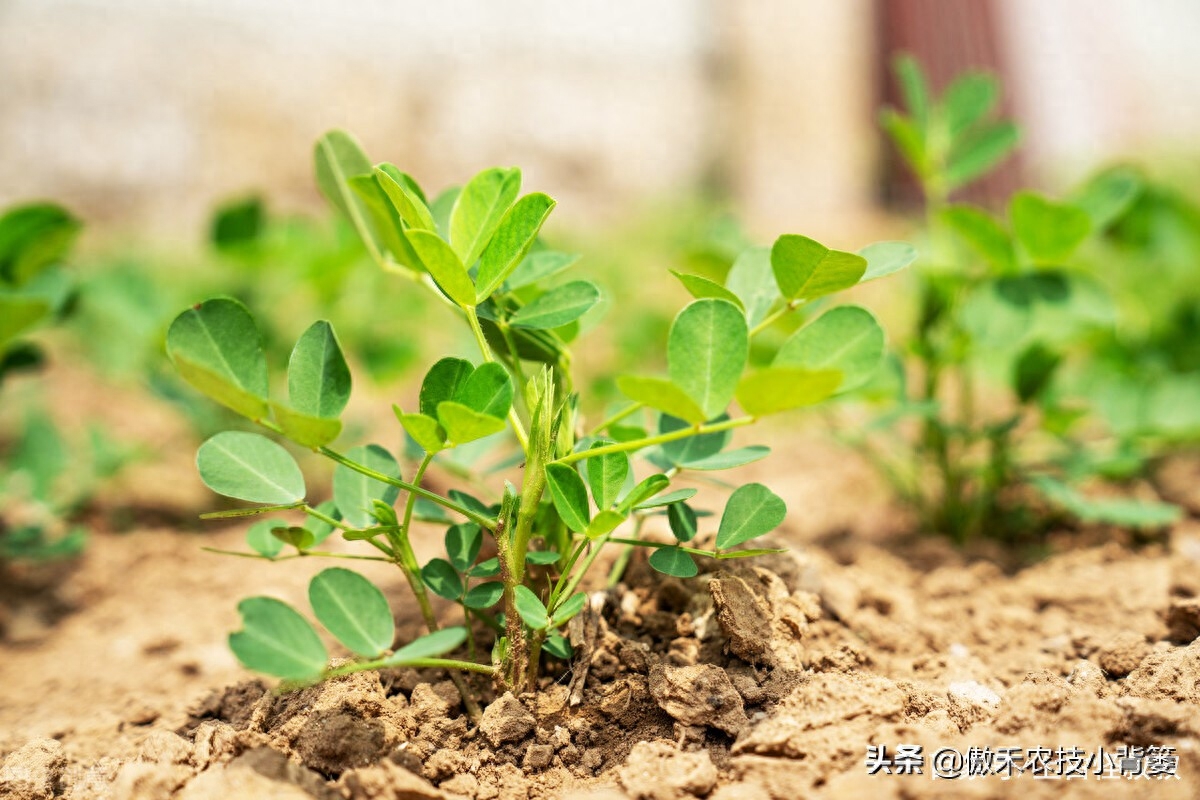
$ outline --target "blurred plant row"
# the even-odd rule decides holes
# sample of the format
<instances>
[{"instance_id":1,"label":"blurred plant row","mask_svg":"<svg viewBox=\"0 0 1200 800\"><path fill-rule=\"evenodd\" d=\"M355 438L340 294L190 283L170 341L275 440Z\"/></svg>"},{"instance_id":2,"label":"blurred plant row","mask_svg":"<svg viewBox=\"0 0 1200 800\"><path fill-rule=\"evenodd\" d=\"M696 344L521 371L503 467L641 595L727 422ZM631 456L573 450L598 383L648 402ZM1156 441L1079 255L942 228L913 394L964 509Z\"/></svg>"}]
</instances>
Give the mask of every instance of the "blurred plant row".
<instances>
[{"instance_id":1,"label":"blurred plant row","mask_svg":"<svg viewBox=\"0 0 1200 800\"><path fill-rule=\"evenodd\" d=\"M963 203L956 198L1005 160L1019 144L1019 130L997 114L1000 87L990 75L968 74L935 93L912 60L896 63L904 108L884 110L881 125L924 191L925 211L916 234L918 265L870 300L887 324L890 367L855 391L841 395L829 415L834 433L873 462L928 530L964 542L983 535L1014 543L1036 542L1050 527L1072 520L1151 529L1171 522L1178 511L1158 500L1134 497L1127 485L1150 475L1161 457L1200 443L1200 208L1186 193L1134 164L1106 168L1059 198L1021 190L998 211ZM39 370L47 361L86 365L104 381L139 387L186 418L199 437L239 423L180 383L162 354L166 329L178 308L218 292L233 295L255 309L270 362L282 365L308 319L334 319L348 359L377 389L391 386L430 353L469 352L474 344L450 325L444 308L378 269L357 268L370 258L354 230L340 218L314 220L273 215L260 199L244 197L214 211L203 252L168 252L134 243L72 256L81 221L53 203L21 205L0 219L0 559L57 557L78 552L85 537L78 523L93 497L126 463L145 454L134 442L116 441L98 424L63 425L49 412ZM540 255L547 277L571 264L576 249L589 251L589 272L606 286L606 299L581 324L604 312L611 318L612 338L582 355L584 377L644 359L666 337L673 302L654 308L621 300L646 295L645 284L615 279L651 263L673 265L689 291L705 279L726 287L747 269L736 262L751 242L735 222L699 205L650 215L602 238L561 234L552 255ZM791 333L829 307L821 299L766 327L751 349L751 362L762 364ZM591 396L616 400L618 387L602 380L589 387ZM432 214L448 213L449 195L430 202Z\"/></svg>"}]
</instances>

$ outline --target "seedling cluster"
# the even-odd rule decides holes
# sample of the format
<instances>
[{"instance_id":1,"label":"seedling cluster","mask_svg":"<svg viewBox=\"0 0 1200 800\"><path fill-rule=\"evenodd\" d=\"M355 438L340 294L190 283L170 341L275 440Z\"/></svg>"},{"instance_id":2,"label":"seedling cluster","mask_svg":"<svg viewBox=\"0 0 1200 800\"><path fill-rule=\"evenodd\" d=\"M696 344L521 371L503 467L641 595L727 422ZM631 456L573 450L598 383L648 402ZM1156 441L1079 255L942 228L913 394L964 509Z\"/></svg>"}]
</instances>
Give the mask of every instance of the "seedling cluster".
<instances>
[{"instance_id":1,"label":"seedling cluster","mask_svg":"<svg viewBox=\"0 0 1200 800\"><path fill-rule=\"evenodd\" d=\"M749 368L750 341L782 316L858 284L903 269L916 255L908 244L884 242L855 253L833 250L801 235L782 235L771 248L751 248L740 256L724 282L680 273L679 280L694 299L675 316L666 344L667 375L623 374L615 382L628 401L590 429L583 419L590 400L576 393L570 347L602 292L587 280L562 280L577 258L545 247L539 234L555 203L543 193L520 194L521 174L517 169L488 169L430 201L413 178L390 164L373 166L350 135L335 130L316 143L316 179L325 196L350 221L378 266L437 298L465 323L478 351L472 359L450 354L428 368L414 406L393 408L398 426L388 439L404 432L414 464L410 470L381 443L334 450L351 390L351 371L331 323L316 321L297 341L288 362L286 400L270 393L267 360L253 315L237 300L219 296L180 313L168 332L167 350L180 375L202 392L264 428L268 434L226 430L204 442L196 458L201 479L218 494L260 505L207 515L223 517L291 512L303 520L273 518L252 524L247 536L251 557L280 561L315 556L376 560L396 565L405 576L430 633L394 651L392 613L378 588L354 571L336 566L317 575L308 592L314 616L357 660L333 668L314 628L299 612L277 600L258 596L241 602L243 628L229 639L236 656L251 669L299 682L380 666L440 666L454 670L470 713L478 708L464 677L480 673L511 689L535 688L544 659L572 657L564 627L588 602L581 587L605 547L620 548L609 580L618 580L632 547L651 548L650 566L685 579L698 573L697 559L744 558L772 550L744 548L783 522L785 503L766 486L755 482L733 489L711 532L690 488L677 485L681 474L735 468L768 455L763 445L729 449L732 432L767 416L813 405L868 381L883 356L883 332L869 311L851 306L833 308L789 337L766 367ZM482 467L463 477L469 489L437 493L426 486L426 472L456 450L475 454L495 449L520 485L505 481L490 503ZM312 501L299 465L279 437L334 461L331 500ZM445 555L420 565L410 544L417 522L445 526ZM429 593L460 605L464 625L440 629ZM666 515L673 541L644 538L642 525L653 515ZM368 548L363 554L321 547L334 534ZM481 557L488 542L496 556Z\"/></svg>"}]
</instances>

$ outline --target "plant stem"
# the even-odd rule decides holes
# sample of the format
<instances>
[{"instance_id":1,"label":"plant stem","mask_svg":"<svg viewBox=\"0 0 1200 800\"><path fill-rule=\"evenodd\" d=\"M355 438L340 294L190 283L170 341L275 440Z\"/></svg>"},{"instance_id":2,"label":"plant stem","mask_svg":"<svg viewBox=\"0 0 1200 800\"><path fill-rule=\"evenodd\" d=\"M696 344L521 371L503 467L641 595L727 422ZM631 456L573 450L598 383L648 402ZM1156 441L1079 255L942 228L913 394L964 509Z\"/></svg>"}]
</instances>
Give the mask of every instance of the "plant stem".
<instances>
[{"instance_id":1,"label":"plant stem","mask_svg":"<svg viewBox=\"0 0 1200 800\"><path fill-rule=\"evenodd\" d=\"M749 335L753 337L770 326L776 321L803 304L802 300L792 299L766 317L749 331Z\"/></svg>"},{"instance_id":2,"label":"plant stem","mask_svg":"<svg viewBox=\"0 0 1200 800\"><path fill-rule=\"evenodd\" d=\"M511 359L514 372L518 380L518 387L523 388L527 381L521 365L521 361L515 341L512 335L512 331L507 322L499 321L497 325L503 337ZM524 395L524 391L518 391L517 395L523 399Z\"/></svg>"},{"instance_id":3,"label":"plant stem","mask_svg":"<svg viewBox=\"0 0 1200 800\"><path fill-rule=\"evenodd\" d=\"M491 362L495 360L490 346L483 333L476 310L471 306L466 306L464 310L472 332L485 362ZM523 451L528 451L528 438L523 425L515 408L510 406L508 417L514 432Z\"/></svg>"},{"instance_id":4,"label":"plant stem","mask_svg":"<svg viewBox=\"0 0 1200 800\"><path fill-rule=\"evenodd\" d=\"M530 645L530 649L527 669L526 682L527 690L533 692L537 690L537 680L540 662L540 654L548 633L548 629L542 629L534 632Z\"/></svg>"},{"instance_id":5,"label":"plant stem","mask_svg":"<svg viewBox=\"0 0 1200 800\"><path fill-rule=\"evenodd\" d=\"M555 464L569 464L583 459L615 453L637 450L694 436L724 431L748 425L756 421L756 417L746 416L717 423L699 424L689 428L684 428L650 437L612 444L572 453L549 462Z\"/></svg>"},{"instance_id":6,"label":"plant stem","mask_svg":"<svg viewBox=\"0 0 1200 800\"><path fill-rule=\"evenodd\" d=\"M318 557L385 562L386 563L394 563L394 558L353 554L347 554L322 551L305 551L287 555L271 557L256 553L251 553L204 546L200 550L218 554L257 559L275 562L305 557Z\"/></svg>"},{"instance_id":7,"label":"plant stem","mask_svg":"<svg viewBox=\"0 0 1200 800\"><path fill-rule=\"evenodd\" d=\"M606 584L608 589L614 588L621 580L632 556L634 544L626 544L611 567ZM646 516L636 515L632 539L640 542L640 534Z\"/></svg>"},{"instance_id":8,"label":"plant stem","mask_svg":"<svg viewBox=\"0 0 1200 800\"><path fill-rule=\"evenodd\" d=\"M596 437L610 426L626 418L644 407L644 403L635 402L614 414L591 430L589 436Z\"/></svg>"},{"instance_id":9,"label":"plant stem","mask_svg":"<svg viewBox=\"0 0 1200 800\"><path fill-rule=\"evenodd\" d=\"M408 491L458 513L489 531L494 531L497 522L451 500L414 484L379 472L356 462L342 454L322 446L317 452L350 469L379 481Z\"/></svg>"},{"instance_id":10,"label":"plant stem","mask_svg":"<svg viewBox=\"0 0 1200 800\"><path fill-rule=\"evenodd\" d=\"M408 660L391 664L389 658L381 658L376 660L346 664L325 672L322 679L338 677L366 670L379 669L394 667L437 668L474 672L491 676L495 674L495 668L491 665L486 665L473 662L454 659L430 658ZM454 673L449 674L461 678Z\"/></svg>"}]
</instances>

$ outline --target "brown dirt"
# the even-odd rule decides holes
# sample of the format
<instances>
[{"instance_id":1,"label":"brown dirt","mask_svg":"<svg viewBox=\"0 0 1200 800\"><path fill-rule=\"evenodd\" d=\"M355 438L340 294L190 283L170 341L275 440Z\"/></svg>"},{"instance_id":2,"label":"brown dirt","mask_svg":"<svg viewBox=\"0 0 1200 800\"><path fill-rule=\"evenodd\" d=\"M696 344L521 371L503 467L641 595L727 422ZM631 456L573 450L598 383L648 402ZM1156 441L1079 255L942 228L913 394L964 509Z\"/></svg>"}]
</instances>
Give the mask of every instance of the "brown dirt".
<instances>
[{"instance_id":1,"label":"brown dirt","mask_svg":"<svg viewBox=\"0 0 1200 800\"><path fill-rule=\"evenodd\" d=\"M163 528L100 536L56 587L53 621L27 609L0 655L0 797L208 800L212 798L492 799L565 797L740 800L806 797L1198 797L1200 785L1200 524L1185 520L1163 542L1136 549L1114 542L1066 550L1036 565L1009 572L931 541L907 541L893 532L901 525L852 466L830 476L770 477L793 509L783 540L794 547L789 555L716 565L723 569L686 581L661 578L636 558L621 588L597 595L572 632L588 660L535 695L491 697L479 727L468 724L453 686L438 673L363 673L279 697L239 668L223 642L236 623L236 598L262 592L302 605L306 581L324 564L304 561L281 565L209 555L199 545L239 548L242 534L234 527L198 535ZM922 775L867 774L867 745L922 744L927 755L940 748L1099 748L1171 746L1178 756L1178 780L1046 780L1030 775L934 781L928 761ZM400 580L383 565L363 566L405 608ZM207 499L198 487L180 491L180 504L199 508ZM416 620L403 618L401 637L417 634Z\"/></svg>"}]
</instances>

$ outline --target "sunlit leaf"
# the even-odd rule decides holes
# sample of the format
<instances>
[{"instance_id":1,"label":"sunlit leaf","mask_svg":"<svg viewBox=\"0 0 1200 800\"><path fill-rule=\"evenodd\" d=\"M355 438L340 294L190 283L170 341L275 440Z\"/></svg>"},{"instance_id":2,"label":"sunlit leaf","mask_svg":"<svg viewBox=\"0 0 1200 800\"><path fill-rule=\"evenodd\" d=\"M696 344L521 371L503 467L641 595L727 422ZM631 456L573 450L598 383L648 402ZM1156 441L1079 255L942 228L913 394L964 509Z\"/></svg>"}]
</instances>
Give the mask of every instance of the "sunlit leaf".
<instances>
[{"instance_id":1,"label":"sunlit leaf","mask_svg":"<svg viewBox=\"0 0 1200 800\"><path fill-rule=\"evenodd\" d=\"M372 658L391 648L395 634L395 624L390 608L382 592L370 581L358 573L338 566L322 570L311 580L308 591L310 603L318 620L346 648L361 656Z\"/></svg>"},{"instance_id":2,"label":"sunlit leaf","mask_svg":"<svg viewBox=\"0 0 1200 800\"><path fill-rule=\"evenodd\" d=\"M334 469L333 482L333 500L347 523L356 528L371 527L375 522L374 501L379 500L388 505L394 503L399 494L399 488L356 471L339 463ZM395 479L401 478L400 466L392 454L385 448L377 444L352 448L345 454L347 458L376 472Z\"/></svg>"},{"instance_id":3,"label":"sunlit leaf","mask_svg":"<svg viewBox=\"0 0 1200 800\"><path fill-rule=\"evenodd\" d=\"M216 298L196 305L179 315L171 325L167 335L167 352L181 376L196 389L241 414L255 420L265 418L268 410L266 398L268 391L267 367L261 336L251 315L241 303L230 298Z\"/></svg>"},{"instance_id":4,"label":"sunlit leaf","mask_svg":"<svg viewBox=\"0 0 1200 800\"><path fill-rule=\"evenodd\" d=\"M797 367L813 371L834 370L841 372L842 378L837 391L842 392L859 387L868 381L878 368L884 353L884 331L870 311L857 306L840 306L827 312L791 336L780 348L772 365L779 367Z\"/></svg>"},{"instance_id":5,"label":"sunlit leaf","mask_svg":"<svg viewBox=\"0 0 1200 800\"><path fill-rule=\"evenodd\" d=\"M649 563L652 568L664 574L681 578L690 578L698 574L698 568L692 556L676 547L665 547L656 549L649 555Z\"/></svg>"},{"instance_id":6,"label":"sunlit leaf","mask_svg":"<svg viewBox=\"0 0 1200 800\"><path fill-rule=\"evenodd\" d=\"M229 635L229 646L241 664L252 670L288 680L309 680L320 676L326 665L328 654L311 624L287 604L269 597L253 597L242 600L237 606L242 619L242 630Z\"/></svg>"},{"instance_id":7,"label":"sunlit leaf","mask_svg":"<svg viewBox=\"0 0 1200 800\"><path fill-rule=\"evenodd\" d=\"M726 549L769 533L781 524L786 515L786 507L784 501L762 484L752 483L743 486L734 491L728 500L720 522L716 543L717 549Z\"/></svg>"},{"instance_id":8,"label":"sunlit leaf","mask_svg":"<svg viewBox=\"0 0 1200 800\"><path fill-rule=\"evenodd\" d=\"M297 503L305 498L305 486L303 476L293 457L280 445L261 435L247 432L227 431L215 435L200 446L197 455L197 466L201 479L213 491L228 497L266 504L277 505Z\"/></svg>"}]
</instances>

